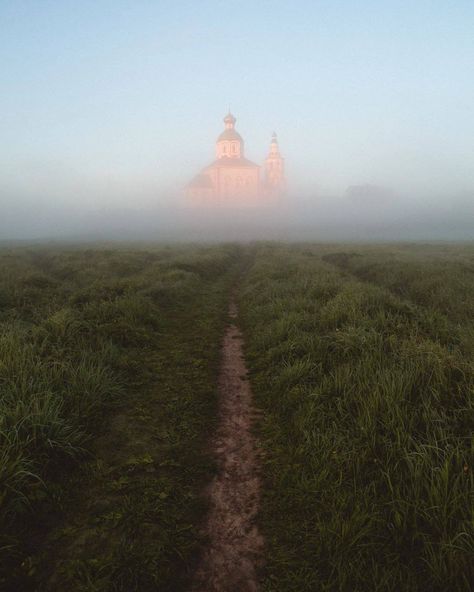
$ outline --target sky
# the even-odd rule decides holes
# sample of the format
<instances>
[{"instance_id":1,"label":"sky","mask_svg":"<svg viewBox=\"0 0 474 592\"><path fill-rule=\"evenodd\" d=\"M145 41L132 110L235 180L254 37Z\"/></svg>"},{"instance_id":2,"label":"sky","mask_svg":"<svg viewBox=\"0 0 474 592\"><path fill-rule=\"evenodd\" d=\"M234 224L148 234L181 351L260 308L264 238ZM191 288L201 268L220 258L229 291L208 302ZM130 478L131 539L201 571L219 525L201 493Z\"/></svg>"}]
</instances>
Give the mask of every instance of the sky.
<instances>
[{"instance_id":1,"label":"sky","mask_svg":"<svg viewBox=\"0 0 474 592\"><path fill-rule=\"evenodd\" d=\"M470 0L384 0L240 1L80 0L0 0L0 214L41 212L43 208L76 209L144 208L159 204L170 205L183 185L214 158L214 143L223 126L222 119L229 107L237 118L236 128L244 137L247 157L262 164L273 130L278 133L281 151L286 160L288 182L294 194L317 200L319 196L343 195L349 185L373 184L433 204L474 194L474 2Z\"/></svg>"}]
</instances>

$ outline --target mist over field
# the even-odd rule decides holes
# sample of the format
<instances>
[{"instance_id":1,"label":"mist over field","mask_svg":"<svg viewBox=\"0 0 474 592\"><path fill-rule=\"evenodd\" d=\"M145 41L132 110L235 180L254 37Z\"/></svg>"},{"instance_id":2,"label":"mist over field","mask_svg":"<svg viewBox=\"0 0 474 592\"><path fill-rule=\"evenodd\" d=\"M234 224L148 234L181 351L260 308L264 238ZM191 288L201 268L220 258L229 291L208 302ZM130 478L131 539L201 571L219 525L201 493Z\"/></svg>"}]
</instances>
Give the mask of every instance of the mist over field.
<instances>
[{"instance_id":1,"label":"mist over field","mask_svg":"<svg viewBox=\"0 0 474 592\"><path fill-rule=\"evenodd\" d=\"M40 205L31 200L7 200L2 202L2 216L0 220L0 240L104 240L191 241L252 240L379 241L470 240L474 239L474 194L417 198L366 190L359 194L349 194L334 196L289 195L275 204L261 207L189 207L181 196L161 200L170 205L157 205L109 207L92 206L55 204L45 201Z\"/></svg>"}]
</instances>

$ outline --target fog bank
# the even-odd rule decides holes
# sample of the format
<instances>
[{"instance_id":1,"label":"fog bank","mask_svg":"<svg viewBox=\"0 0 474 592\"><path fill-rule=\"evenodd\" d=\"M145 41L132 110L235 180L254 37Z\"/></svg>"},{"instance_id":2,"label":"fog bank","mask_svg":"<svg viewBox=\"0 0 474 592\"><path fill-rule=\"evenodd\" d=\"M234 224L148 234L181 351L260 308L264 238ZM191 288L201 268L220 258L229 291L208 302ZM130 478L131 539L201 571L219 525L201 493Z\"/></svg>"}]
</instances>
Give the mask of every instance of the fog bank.
<instances>
[{"instance_id":1,"label":"fog bank","mask_svg":"<svg viewBox=\"0 0 474 592\"><path fill-rule=\"evenodd\" d=\"M158 200L169 205L117 208L96 208L89 206L54 206L46 201L40 207L32 201L10 199L2 204L0 223L0 240L146 240L169 241L286 240L341 241L474 240L474 193L454 196L434 196L413 198L394 195L388 192L355 189L341 196L288 196L274 205L244 208L226 207L190 207L179 197Z\"/></svg>"}]
</instances>

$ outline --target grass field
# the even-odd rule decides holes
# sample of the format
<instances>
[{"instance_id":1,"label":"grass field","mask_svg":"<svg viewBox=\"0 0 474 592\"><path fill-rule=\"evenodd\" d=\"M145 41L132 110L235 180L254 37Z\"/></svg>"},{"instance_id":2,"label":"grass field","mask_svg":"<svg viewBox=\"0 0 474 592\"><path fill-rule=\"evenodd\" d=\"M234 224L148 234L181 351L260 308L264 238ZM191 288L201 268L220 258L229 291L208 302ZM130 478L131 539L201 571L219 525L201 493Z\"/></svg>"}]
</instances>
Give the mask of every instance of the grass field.
<instances>
[{"instance_id":1,"label":"grass field","mask_svg":"<svg viewBox=\"0 0 474 592\"><path fill-rule=\"evenodd\" d=\"M217 421L216 388L220 347L231 289L236 293L256 403L263 413L254 430L264 449L262 496L259 523L267 543L261 589L268 591L471 591L474 576L474 246L470 245L287 245L274 243L245 246L51 247L0 249L0 588L6 590L81 591L188 590L203 541L200 530L207 511L202 492L215 471L207 445Z\"/></svg>"},{"instance_id":2,"label":"grass field","mask_svg":"<svg viewBox=\"0 0 474 592\"><path fill-rule=\"evenodd\" d=\"M270 591L357 590L471 590L474 580L474 527L473 516L474 340L474 249L470 247L389 247L281 246L260 246L240 296L247 350L257 402L264 412L260 428L266 453L264 494L261 519L267 542L267 568L263 588Z\"/></svg>"},{"instance_id":3,"label":"grass field","mask_svg":"<svg viewBox=\"0 0 474 592\"><path fill-rule=\"evenodd\" d=\"M178 590L185 586L193 565L203 507L201 492L213 470L204 448L215 417L216 372L229 289L237 259L235 247L166 247L147 250L105 249L22 249L0 253L0 374L1 416L0 505L1 589L20 590Z\"/></svg>"}]
</instances>

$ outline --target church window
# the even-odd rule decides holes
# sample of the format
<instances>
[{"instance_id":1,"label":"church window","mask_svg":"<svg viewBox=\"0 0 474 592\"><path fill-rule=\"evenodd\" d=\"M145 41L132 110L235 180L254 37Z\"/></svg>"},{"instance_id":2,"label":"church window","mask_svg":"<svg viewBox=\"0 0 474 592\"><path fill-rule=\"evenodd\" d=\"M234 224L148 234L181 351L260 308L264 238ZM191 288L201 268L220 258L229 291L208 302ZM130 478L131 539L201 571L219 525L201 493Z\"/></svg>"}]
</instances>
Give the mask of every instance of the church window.
<instances>
[{"instance_id":1,"label":"church window","mask_svg":"<svg viewBox=\"0 0 474 592\"><path fill-rule=\"evenodd\" d=\"M227 151L227 147L224 143L223 148L223 153L226 153Z\"/></svg>"},{"instance_id":2,"label":"church window","mask_svg":"<svg viewBox=\"0 0 474 592\"><path fill-rule=\"evenodd\" d=\"M232 147L234 154L237 150L237 148L236 144L233 144Z\"/></svg>"}]
</instances>

